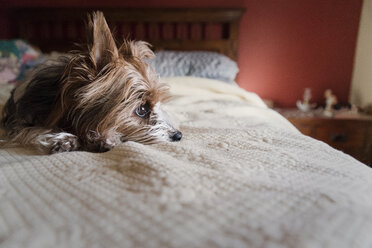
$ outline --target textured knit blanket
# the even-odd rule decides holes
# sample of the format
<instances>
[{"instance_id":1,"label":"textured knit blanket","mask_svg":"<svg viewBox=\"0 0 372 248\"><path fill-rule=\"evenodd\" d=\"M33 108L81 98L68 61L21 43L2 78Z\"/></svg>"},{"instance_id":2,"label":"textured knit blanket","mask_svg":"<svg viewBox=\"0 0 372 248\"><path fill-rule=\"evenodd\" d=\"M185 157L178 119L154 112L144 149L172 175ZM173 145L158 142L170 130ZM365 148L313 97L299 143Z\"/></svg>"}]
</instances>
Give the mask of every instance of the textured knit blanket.
<instances>
[{"instance_id":1,"label":"textured knit blanket","mask_svg":"<svg viewBox=\"0 0 372 248\"><path fill-rule=\"evenodd\" d=\"M184 136L180 143L165 143L154 145L143 145L133 142L127 142L106 153L73 152L53 155L37 155L31 148L0 149L0 247L250 247L291 247L295 248L330 247L372 247L372 169L345 154L300 133L280 115L266 107L257 96L233 86L210 80L193 78L170 78L165 80L170 84L175 99L166 106L179 121ZM1 92L1 100L8 94Z\"/></svg>"}]
</instances>

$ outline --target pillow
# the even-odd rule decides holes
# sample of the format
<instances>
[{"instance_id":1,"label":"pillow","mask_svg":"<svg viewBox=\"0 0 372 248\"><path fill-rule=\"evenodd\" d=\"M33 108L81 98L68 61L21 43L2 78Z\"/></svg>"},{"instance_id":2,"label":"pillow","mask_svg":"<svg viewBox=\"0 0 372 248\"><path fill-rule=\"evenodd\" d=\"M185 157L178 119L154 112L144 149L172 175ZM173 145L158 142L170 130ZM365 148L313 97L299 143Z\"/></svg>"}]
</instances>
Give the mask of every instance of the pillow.
<instances>
[{"instance_id":1,"label":"pillow","mask_svg":"<svg viewBox=\"0 0 372 248\"><path fill-rule=\"evenodd\" d=\"M161 77L190 76L214 79L230 83L234 83L234 80L238 71L237 63L226 56L215 52L194 51L190 52L182 51L160 51L155 53L156 57L148 61L149 63Z\"/></svg>"},{"instance_id":2,"label":"pillow","mask_svg":"<svg viewBox=\"0 0 372 248\"><path fill-rule=\"evenodd\" d=\"M22 40L0 40L0 83L10 83L23 80L30 69L36 67L40 62L40 52L35 49L24 41Z\"/></svg>"}]
</instances>

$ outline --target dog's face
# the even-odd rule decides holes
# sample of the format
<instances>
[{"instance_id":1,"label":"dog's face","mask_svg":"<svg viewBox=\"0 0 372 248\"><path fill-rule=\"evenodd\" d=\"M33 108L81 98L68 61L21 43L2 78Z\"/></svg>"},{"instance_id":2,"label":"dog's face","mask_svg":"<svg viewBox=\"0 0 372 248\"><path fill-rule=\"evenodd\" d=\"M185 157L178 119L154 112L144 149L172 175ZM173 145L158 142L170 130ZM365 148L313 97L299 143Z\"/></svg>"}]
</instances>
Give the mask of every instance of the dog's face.
<instances>
[{"instance_id":1,"label":"dog's face","mask_svg":"<svg viewBox=\"0 0 372 248\"><path fill-rule=\"evenodd\" d=\"M93 15L89 24L90 41L88 45L88 53L77 53L73 55L65 73L65 82L61 91L61 111L68 120L68 125L72 126L80 136L88 136L93 140L99 137L106 137L108 142L113 142L112 137L125 141L137 141L143 143L153 143L157 141L179 141L182 135L171 122L167 114L162 109L162 103L169 98L169 91L167 86L159 83L159 78L153 70L145 61L154 56L147 43L140 41L125 41L118 49L102 13L98 12Z\"/></svg>"}]
</instances>

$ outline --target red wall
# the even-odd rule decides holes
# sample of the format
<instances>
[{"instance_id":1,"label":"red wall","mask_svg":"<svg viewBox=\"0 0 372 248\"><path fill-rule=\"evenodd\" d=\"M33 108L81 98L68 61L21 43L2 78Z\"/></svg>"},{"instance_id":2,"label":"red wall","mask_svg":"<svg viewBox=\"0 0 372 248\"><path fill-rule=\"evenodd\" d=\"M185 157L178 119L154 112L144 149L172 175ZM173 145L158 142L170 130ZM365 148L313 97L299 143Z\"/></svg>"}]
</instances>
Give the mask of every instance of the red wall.
<instances>
[{"instance_id":1,"label":"red wall","mask_svg":"<svg viewBox=\"0 0 372 248\"><path fill-rule=\"evenodd\" d=\"M296 100L302 96L305 87L310 87L313 91L314 100L322 103L324 89L331 88L342 103L348 100L360 14L362 0L267 0L263 1L257 0L246 2L247 13L242 22L239 56L239 65L241 69L239 76L239 84L246 89L256 92L262 97L271 99L283 106L293 106Z\"/></svg>"},{"instance_id":2,"label":"red wall","mask_svg":"<svg viewBox=\"0 0 372 248\"><path fill-rule=\"evenodd\" d=\"M261 97L274 100L278 106L294 106L296 100L301 98L305 87L310 87L313 91L314 101L322 102L324 89L331 88L341 101L346 103L349 94L359 20L361 10L362 0L228 0L180 0L176 1L158 0L131 0L127 1L119 0L56 0L52 3L44 0L5 0L5 6L92 6L96 7L105 6L152 7L242 7L247 8L240 25L239 56L238 60L240 71L237 80L240 86L248 90L258 93ZM4 26L4 17L0 22L0 30L6 30Z\"/></svg>"}]
</instances>

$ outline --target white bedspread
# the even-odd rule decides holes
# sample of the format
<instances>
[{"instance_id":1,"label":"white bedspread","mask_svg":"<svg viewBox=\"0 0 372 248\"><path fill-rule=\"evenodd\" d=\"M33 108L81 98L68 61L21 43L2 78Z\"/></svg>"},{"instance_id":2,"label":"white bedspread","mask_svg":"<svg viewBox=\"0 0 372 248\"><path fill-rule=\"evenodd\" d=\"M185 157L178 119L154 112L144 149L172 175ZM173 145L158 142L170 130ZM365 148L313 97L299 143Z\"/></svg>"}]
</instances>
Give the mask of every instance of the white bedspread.
<instances>
[{"instance_id":1,"label":"white bedspread","mask_svg":"<svg viewBox=\"0 0 372 248\"><path fill-rule=\"evenodd\" d=\"M178 143L167 143L149 146L131 142L125 143L106 153L98 154L83 152L74 152L45 156L37 155L31 150L22 148L0 149L0 247L249 247L348 247L372 247L372 169L323 143L302 135L277 113L267 108L257 96L229 85L210 80L191 78L165 78L171 85L175 98L167 107L179 119L184 138Z\"/></svg>"}]
</instances>

